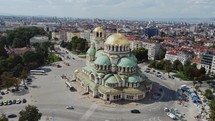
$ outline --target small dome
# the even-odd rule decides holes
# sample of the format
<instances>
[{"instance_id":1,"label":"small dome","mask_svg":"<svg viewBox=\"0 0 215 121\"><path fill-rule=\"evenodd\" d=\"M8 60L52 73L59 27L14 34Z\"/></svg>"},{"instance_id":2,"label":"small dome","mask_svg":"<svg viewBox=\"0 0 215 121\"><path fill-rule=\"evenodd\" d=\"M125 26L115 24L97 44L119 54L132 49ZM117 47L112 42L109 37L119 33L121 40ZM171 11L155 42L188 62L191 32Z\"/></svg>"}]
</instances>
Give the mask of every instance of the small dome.
<instances>
[{"instance_id":1,"label":"small dome","mask_svg":"<svg viewBox=\"0 0 215 121\"><path fill-rule=\"evenodd\" d=\"M92 31L95 32L100 32L98 33L102 32L103 32L103 31L102 27L97 27Z\"/></svg>"},{"instance_id":2,"label":"small dome","mask_svg":"<svg viewBox=\"0 0 215 121\"><path fill-rule=\"evenodd\" d=\"M136 75L132 75L128 77L127 82L132 83L140 82L141 80L142 79L138 76Z\"/></svg>"},{"instance_id":3,"label":"small dome","mask_svg":"<svg viewBox=\"0 0 215 121\"><path fill-rule=\"evenodd\" d=\"M137 59L135 55L131 54L130 58L133 59L136 63L137 61Z\"/></svg>"},{"instance_id":4,"label":"small dome","mask_svg":"<svg viewBox=\"0 0 215 121\"><path fill-rule=\"evenodd\" d=\"M129 45L129 43L127 39L124 35L119 33L115 33L115 34L110 35L106 40L105 44L114 45L119 45L124 46L125 45Z\"/></svg>"},{"instance_id":5,"label":"small dome","mask_svg":"<svg viewBox=\"0 0 215 121\"><path fill-rule=\"evenodd\" d=\"M111 76L104 82L109 84L113 84L117 83L117 79L113 76Z\"/></svg>"},{"instance_id":6,"label":"small dome","mask_svg":"<svg viewBox=\"0 0 215 121\"><path fill-rule=\"evenodd\" d=\"M94 62L95 64L100 65L110 65L111 63L109 58L107 57L109 56L103 55L101 56L99 56Z\"/></svg>"},{"instance_id":7,"label":"small dome","mask_svg":"<svg viewBox=\"0 0 215 121\"><path fill-rule=\"evenodd\" d=\"M90 48L87 50L87 54L91 55L95 55L96 51L95 48Z\"/></svg>"},{"instance_id":8,"label":"small dome","mask_svg":"<svg viewBox=\"0 0 215 121\"><path fill-rule=\"evenodd\" d=\"M137 65L135 61L133 59L126 57L124 57L120 59L117 65L117 66L124 67L135 67Z\"/></svg>"},{"instance_id":9,"label":"small dome","mask_svg":"<svg viewBox=\"0 0 215 121\"><path fill-rule=\"evenodd\" d=\"M103 50L100 50L96 51L95 57L97 58L103 55Z\"/></svg>"}]
</instances>

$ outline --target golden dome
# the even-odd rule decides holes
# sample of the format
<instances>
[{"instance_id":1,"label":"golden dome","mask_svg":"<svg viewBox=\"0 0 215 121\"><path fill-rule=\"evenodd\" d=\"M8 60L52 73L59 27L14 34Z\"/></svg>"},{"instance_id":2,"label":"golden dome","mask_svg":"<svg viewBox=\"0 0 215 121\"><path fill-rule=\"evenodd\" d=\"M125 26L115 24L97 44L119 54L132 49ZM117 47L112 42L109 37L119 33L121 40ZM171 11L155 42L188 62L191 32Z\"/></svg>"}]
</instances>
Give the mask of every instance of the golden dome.
<instances>
[{"instance_id":1,"label":"golden dome","mask_svg":"<svg viewBox=\"0 0 215 121\"><path fill-rule=\"evenodd\" d=\"M125 45L129 45L128 39L123 35L123 34L117 33L110 35L106 40L105 44L114 45L119 45L124 46Z\"/></svg>"},{"instance_id":2,"label":"golden dome","mask_svg":"<svg viewBox=\"0 0 215 121\"><path fill-rule=\"evenodd\" d=\"M97 27L92 31L95 32L103 32L103 31L102 27Z\"/></svg>"},{"instance_id":3,"label":"golden dome","mask_svg":"<svg viewBox=\"0 0 215 121\"><path fill-rule=\"evenodd\" d=\"M79 73L79 70L77 69L73 72L78 73Z\"/></svg>"}]
</instances>

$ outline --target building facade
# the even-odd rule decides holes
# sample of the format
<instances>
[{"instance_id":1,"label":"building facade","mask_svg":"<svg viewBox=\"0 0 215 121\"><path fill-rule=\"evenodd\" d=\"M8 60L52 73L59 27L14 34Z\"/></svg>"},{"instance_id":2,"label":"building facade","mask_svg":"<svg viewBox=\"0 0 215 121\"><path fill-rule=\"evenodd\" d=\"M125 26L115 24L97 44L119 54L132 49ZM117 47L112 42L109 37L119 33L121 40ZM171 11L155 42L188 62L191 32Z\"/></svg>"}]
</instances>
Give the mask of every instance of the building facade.
<instances>
[{"instance_id":1,"label":"building facade","mask_svg":"<svg viewBox=\"0 0 215 121\"><path fill-rule=\"evenodd\" d=\"M127 38L123 35L118 33L110 35L105 42L104 36L105 34L101 27L98 27L93 30L94 38L91 42L91 47L88 49L86 59L86 66L81 69L77 69L74 73L74 79L79 82L81 86L85 91L90 93L93 97L97 97L103 100L108 101L114 101L123 99L126 100L139 100L143 99L146 95L146 93L151 91L152 87L152 83L143 73L140 68L137 64L137 60L135 56L131 52Z\"/></svg>"},{"instance_id":2,"label":"building facade","mask_svg":"<svg viewBox=\"0 0 215 121\"><path fill-rule=\"evenodd\" d=\"M184 64L187 60L192 59L190 58L192 57L187 54L179 52L178 53L172 52L174 53L170 52L167 52L165 55L164 61L165 60L170 60L171 64L172 63L176 60L179 60L184 66Z\"/></svg>"},{"instance_id":3,"label":"building facade","mask_svg":"<svg viewBox=\"0 0 215 121\"><path fill-rule=\"evenodd\" d=\"M201 67L204 67L206 71L206 73L210 73L208 72L215 74L215 54L214 54L210 52L207 52L203 54L201 60Z\"/></svg>"},{"instance_id":4,"label":"building facade","mask_svg":"<svg viewBox=\"0 0 215 121\"><path fill-rule=\"evenodd\" d=\"M160 45L156 43L141 41L129 41L130 43L131 50L137 49L140 48L144 48L148 50L148 60L156 60L157 58L160 47Z\"/></svg>"}]
</instances>

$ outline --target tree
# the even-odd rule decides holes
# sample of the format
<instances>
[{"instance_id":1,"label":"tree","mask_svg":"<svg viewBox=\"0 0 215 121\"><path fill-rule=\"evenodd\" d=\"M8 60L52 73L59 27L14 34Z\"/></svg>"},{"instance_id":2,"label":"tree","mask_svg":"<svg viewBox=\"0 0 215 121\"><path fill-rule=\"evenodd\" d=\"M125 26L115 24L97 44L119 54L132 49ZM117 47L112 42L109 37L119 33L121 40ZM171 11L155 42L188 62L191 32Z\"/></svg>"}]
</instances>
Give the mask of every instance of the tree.
<instances>
[{"instance_id":1,"label":"tree","mask_svg":"<svg viewBox=\"0 0 215 121\"><path fill-rule=\"evenodd\" d=\"M148 50L144 48L138 48L132 51L133 55L134 54L138 61L144 61L144 62L148 61Z\"/></svg>"},{"instance_id":2,"label":"tree","mask_svg":"<svg viewBox=\"0 0 215 121\"><path fill-rule=\"evenodd\" d=\"M215 119L215 99L213 99L213 101L212 99L209 105L210 107L210 121L214 121Z\"/></svg>"},{"instance_id":3,"label":"tree","mask_svg":"<svg viewBox=\"0 0 215 121\"><path fill-rule=\"evenodd\" d=\"M158 59L161 60L165 58L166 50L162 48L160 48L158 54Z\"/></svg>"},{"instance_id":4,"label":"tree","mask_svg":"<svg viewBox=\"0 0 215 121\"><path fill-rule=\"evenodd\" d=\"M211 97L213 94L213 93L210 89L206 89L204 95L206 98L211 99Z\"/></svg>"},{"instance_id":5,"label":"tree","mask_svg":"<svg viewBox=\"0 0 215 121\"><path fill-rule=\"evenodd\" d=\"M13 77L13 74L9 72L4 72L1 76L2 81L3 79L3 83L7 88L8 90L9 88L10 87L17 84L17 79Z\"/></svg>"},{"instance_id":6,"label":"tree","mask_svg":"<svg viewBox=\"0 0 215 121\"><path fill-rule=\"evenodd\" d=\"M5 114L1 114L0 119L0 121L9 121L6 115Z\"/></svg>"},{"instance_id":7,"label":"tree","mask_svg":"<svg viewBox=\"0 0 215 121\"><path fill-rule=\"evenodd\" d=\"M168 76L170 71L171 73L172 67L172 63L168 60L169 61L165 61L164 70L165 68L165 70L168 74Z\"/></svg>"},{"instance_id":8,"label":"tree","mask_svg":"<svg viewBox=\"0 0 215 121\"><path fill-rule=\"evenodd\" d=\"M25 110L20 111L19 114L20 114L19 121L39 121L42 115L42 113L40 113L38 108L37 107L32 105L29 105L25 107Z\"/></svg>"}]
</instances>

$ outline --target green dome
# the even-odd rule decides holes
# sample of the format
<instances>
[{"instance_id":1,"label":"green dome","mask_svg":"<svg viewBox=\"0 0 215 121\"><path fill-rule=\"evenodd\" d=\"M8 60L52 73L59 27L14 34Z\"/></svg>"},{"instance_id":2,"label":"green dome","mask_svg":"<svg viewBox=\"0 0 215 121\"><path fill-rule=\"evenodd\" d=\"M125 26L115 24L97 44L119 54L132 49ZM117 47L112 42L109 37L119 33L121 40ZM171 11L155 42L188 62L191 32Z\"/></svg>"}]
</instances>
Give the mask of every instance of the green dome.
<instances>
[{"instance_id":1,"label":"green dome","mask_svg":"<svg viewBox=\"0 0 215 121\"><path fill-rule=\"evenodd\" d=\"M113 76L111 76L104 82L109 84L113 84L117 83L117 79Z\"/></svg>"},{"instance_id":2,"label":"green dome","mask_svg":"<svg viewBox=\"0 0 215 121\"><path fill-rule=\"evenodd\" d=\"M98 50L95 55L96 58L98 58L98 57L103 55L103 50Z\"/></svg>"},{"instance_id":3,"label":"green dome","mask_svg":"<svg viewBox=\"0 0 215 121\"><path fill-rule=\"evenodd\" d=\"M111 63L109 58L105 55L102 55L98 57L94 62L95 64L100 65L110 65Z\"/></svg>"},{"instance_id":4,"label":"green dome","mask_svg":"<svg viewBox=\"0 0 215 121\"><path fill-rule=\"evenodd\" d=\"M120 59L117 65L117 66L126 67L135 67L137 65L135 61L131 58L125 57L124 57Z\"/></svg>"},{"instance_id":5,"label":"green dome","mask_svg":"<svg viewBox=\"0 0 215 121\"><path fill-rule=\"evenodd\" d=\"M141 80L142 79L138 76L136 75L132 75L128 77L127 82L132 83L140 82Z\"/></svg>"},{"instance_id":6,"label":"green dome","mask_svg":"<svg viewBox=\"0 0 215 121\"><path fill-rule=\"evenodd\" d=\"M94 48L90 48L87 50L87 54L91 55L95 55L96 51Z\"/></svg>"},{"instance_id":7,"label":"green dome","mask_svg":"<svg viewBox=\"0 0 215 121\"><path fill-rule=\"evenodd\" d=\"M137 61L137 59L135 55L131 54L130 58L133 59L136 63Z\"/></svg>"}]
</instances>

